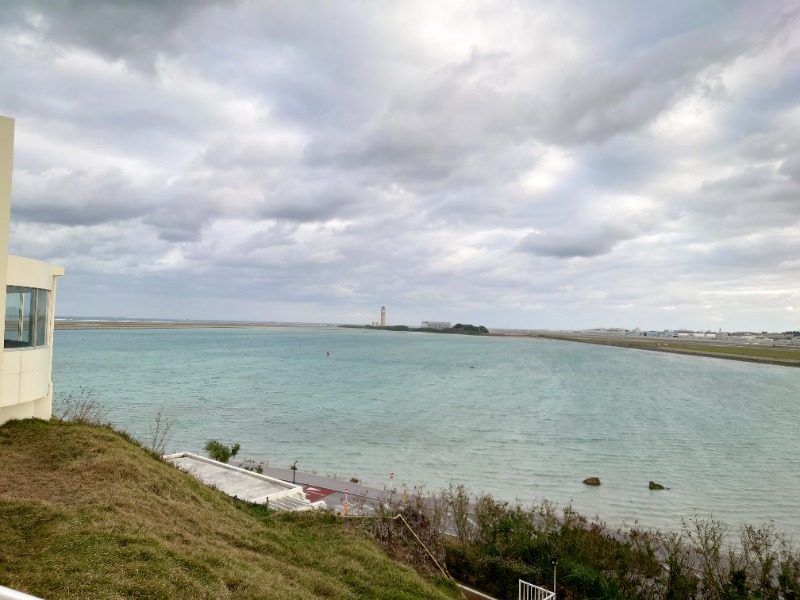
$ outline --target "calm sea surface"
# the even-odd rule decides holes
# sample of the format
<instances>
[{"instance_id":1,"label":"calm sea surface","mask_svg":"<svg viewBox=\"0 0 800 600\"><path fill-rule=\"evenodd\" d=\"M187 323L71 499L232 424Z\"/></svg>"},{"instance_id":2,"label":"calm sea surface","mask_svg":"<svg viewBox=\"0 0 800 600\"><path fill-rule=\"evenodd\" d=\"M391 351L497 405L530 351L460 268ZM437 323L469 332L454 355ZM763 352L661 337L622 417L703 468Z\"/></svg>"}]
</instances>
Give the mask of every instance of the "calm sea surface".
<instances>
[{"instance_id":1,"label":"calm sea surface","mask_svg":"<svg viewBox=\"0 0 800 600\"><path fill-rule=\"evenodd\" d=\"M174 422L169 449L199 452L209 438L242 445L240 456L266 459L280 467L298 460L298 468L344 478L358 476L367 485L382 487L394 471L396 482L438 490L451 481L510 500L517 498L526 503L545 498L614 524L639 522L643 526L679 528L682 517L711 516L731 524L773 522L800 543L800 369L545 340L400 333L329 328L56 331L53 376L56 395L88 386L109 409L111 422L140 436L159 409ZM588 476L600 476L603 486L591 489L580 482ZM650 492L649 479L671 487L668 491Z\"/></svg>"}]
</instances>

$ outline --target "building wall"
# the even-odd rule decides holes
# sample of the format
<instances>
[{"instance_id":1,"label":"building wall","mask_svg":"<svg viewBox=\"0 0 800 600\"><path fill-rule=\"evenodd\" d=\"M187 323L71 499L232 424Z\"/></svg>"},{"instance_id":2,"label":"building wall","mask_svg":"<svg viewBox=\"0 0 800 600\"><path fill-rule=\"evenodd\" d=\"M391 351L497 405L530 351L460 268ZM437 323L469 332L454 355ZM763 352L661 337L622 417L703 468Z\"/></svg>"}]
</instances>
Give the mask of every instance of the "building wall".
<instances>
[{"instance_id":1,"label":"building wall","mask_svg":"<svg viewBox=\"0 0 800 600\"><path fill-rule=\"evenodd\" d=\"M64 274L63 268L32 259L8 255L9 229L11 194L11 177L13 165L14 120L0 116L0 315L5 333L6 303L6 289L8 285L48 290L48 300L45 345L33 347L5 348L0 353L0 425L8 420L34 417L47 419L51 417L52 399L51 371L56 289L56 278Z\"/></svg>"},{"instance_id":2,"label":"building wall","mask_svg":"<svg viewBox=\"0 0 800 600\"><path fill-rule=\"evenodd\" d=\"M7 348L3 349L2 376L0 387L0 423L15 418L35 418L49 419L52 411L52 385L51 381L55 299L56 295L56 278L63 275L63 268L54 266L28 258L9 256L7 260L7 285L49 290L48 299L46 345L27 348Z\"/></svg>"},{"instance_id":3,"label":"building wall","mask_svg":"<svg viewBox=\"0 0 800 600\"><path fill-rule=\"evenodd\" d=\"M13 164L14 120L9 118L0 116L0 290L4 291L6 287L11 197L11 180ZM0 293L0 317L5 325L6 301L6 293ZM6 409L0 406L0 424L15 416L5 416L14 414L11 408ZM0 352L0 373L4 373L4 364L5 352ZM2 398L2 379L0 379L0 402Z\"/></svg>"},{"instance_id":4,"label":"building wall","mask_svg":"<svg viewBox=\"0 0 800 600\"><path fill-rule=\"evenodd\" d=\"M421 328L436 329L448 329L452 326L450 322L426 321L421 321Z\"/></svg>"}]
</instances>

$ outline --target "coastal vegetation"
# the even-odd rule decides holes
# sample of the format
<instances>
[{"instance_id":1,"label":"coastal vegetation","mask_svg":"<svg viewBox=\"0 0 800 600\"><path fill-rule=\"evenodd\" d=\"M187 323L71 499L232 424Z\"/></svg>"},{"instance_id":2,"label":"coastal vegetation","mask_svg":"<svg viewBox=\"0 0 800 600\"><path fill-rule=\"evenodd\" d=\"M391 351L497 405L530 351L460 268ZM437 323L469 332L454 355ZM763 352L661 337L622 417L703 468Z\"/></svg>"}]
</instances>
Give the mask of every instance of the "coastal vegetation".
<instances>
[{"instance_id":1,"label":"coastal vegetation","mask_svg":"<svg viewBox=\"0 0 800 600\"><path fill-rule=\"evenodd\" d=\"M464 324L459 323L449 328L442 329L438 328L425 328L427 327L414 328L404 325L381 326L375 325L341 325L339 326L345 328L366 329L372 329L392 331L415 332L446 334L476 335L489 334L489 330L483 325L478 326L470 324Z\"/></svg>"},{"instance_id":2,"label":"coastal vegetation","mask_svg":"<svg viewBox=\"0 0 800 600\"><path fill-rule=\"evenodd\" d=\"M61 420L86 424L90 423L97 424L105 422L109 412L106 406L100 401L92 388L82 386L76 392L67 394L58 394L54 399L52 413Z\"/></svg>"},{"instance_id":3,"label":"coastal vegetation","mask_svg":"<svg viewBox=\"0 0 800 600\"><path fill-rule=\"evenodd\" d=\"M125 433L101 425L54 420L15 420L0 426L0 584L45 598L228 598L431 599L460 598L453 585L442 578L426 578L388 558L373 542L355 531L346 530L334 515L319 513L278 513L228 497L158 458Z\"/></svg>"},{"instance_id":4,"label":"coastal vegetation","mask_svg":"<svg viewBox=\"0 0 800 600\"><path fill-rule=\"evenodd\" d=\"M800 596L800 555L772 524L746 525L735 532L718 520L697 517L685 520L681 530L667 532L633 527L610 528L598 519L591 521L568 506L560 510L547 500L527 506L498 500L489 495L470 495L464 487L453 485L433 496L415 495L412 507L398 507L398 513L409 515L410 508L434 555L440 556L450 574L460 581L500 599L517 599L517 583L520 579L553 589L554 568L557 572L558 600L799 600ZM384 523L374 527L377 540L385 547L391 546L392 528ZM400 530L395 524L393 533L401 548L387 551L402 554L407 546Z\"/></svg>"},{"instance_id":5,"label":"coastal vegetation","mask_svg":"<svg viewBox=\"0 0 800 600\"><path fill-rule=\"evenodd\" d=\"M468 492L463 486L452 486L432 495L417 489L406 502L396 501L380 506L373 518L349 520L326 513L279 513L228 497L170 465L125 433L94 422L84 409L76 412L84 422L27 420L10 422L0 427L0 583L46 598L82 597L259 598L459 598L450 576L502 599L516 597L518 578L551 588L555 559L559 600L800 600L800 555L772 524L741 527L737 532L710 518L687 519L681 530L664 532L637 528L613 528L546 501L526 506Z\"/></svg>"},{"instance_id":6,"label":"coastal vegetation","mask_svg":"<svg viewBox=\"0 0 800 600\"><path fill-rule=\"evenodd\" d=\"M488 329L484 326L477 326L470 324L464 324L458 323L451 328L440 330L434 329L422 328L423 331L430 331L446 333L478 334L485 334L489 333Z\"/></svg>"}]
</instances>

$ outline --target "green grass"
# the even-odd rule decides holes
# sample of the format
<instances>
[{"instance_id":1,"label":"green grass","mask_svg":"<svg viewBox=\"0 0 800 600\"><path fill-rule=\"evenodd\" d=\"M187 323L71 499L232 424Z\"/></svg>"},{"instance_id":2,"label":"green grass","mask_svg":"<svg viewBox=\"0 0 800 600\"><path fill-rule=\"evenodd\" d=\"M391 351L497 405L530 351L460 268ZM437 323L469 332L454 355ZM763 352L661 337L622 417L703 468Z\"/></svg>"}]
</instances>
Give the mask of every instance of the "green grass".
<instances>
[{"instance_id":1,"label":"green grass","mask_svg":"<svg viewBox=\"0 0 800 600\"><path fill-rule=\"evenodd\" d=\"M666 350L677 352L711 354L760 358L800 361L800 351L777 349L770 347L750 347L732 346L700 345L685 343L679 343L666 341L662 342L649 342L621 341L617 344L616 340L611 344L650 349Z\"/></svg>"},{"instance_id":2,"label":"green grass","mask_svg":"<svg viewBox=\"0 0 800 600\"><path fill-rule=\"evenodd\" d=\"M370 540L344 528L335 516L318 513L274 513L232 499L185 474L139 447L126 436L106 427L51 421L26 420L10 422L0 427L0 584L46 598L221 598L440 599L461 597L449 582L425 579L410 569L389 560Z\"/></svg>"},{"instance_id":3,"label":"green grass","mask_svg":"<svg viewBox=\"0 0 800 600\"><path fill-rule=\"evenodd\" d=\"M790 349L780 349L772 347L712 345L670 341L667 337L662 340L653 338L652 341L581 337L566 335L549 334L535 336L568 341L574 341L605 345L692 354L718 356L722 358L762 359L783 361L791 364L795 362L800 364L800 350Z\"/></svg>"},{"instance_id":4,"label":"green grass","mask_svg":"<svg viewBox=\"0 0 800 600\"><path fill-rule=\"evenodd\" d=\"M716 346L690 346L681 348L678 344L677 348L685 350L711 353L728 354L734 355L770 358L800 361L800 351L794 350L782 350L769 347L764 348L760 347L738 347Z\"/></svg>"}]
</instances>

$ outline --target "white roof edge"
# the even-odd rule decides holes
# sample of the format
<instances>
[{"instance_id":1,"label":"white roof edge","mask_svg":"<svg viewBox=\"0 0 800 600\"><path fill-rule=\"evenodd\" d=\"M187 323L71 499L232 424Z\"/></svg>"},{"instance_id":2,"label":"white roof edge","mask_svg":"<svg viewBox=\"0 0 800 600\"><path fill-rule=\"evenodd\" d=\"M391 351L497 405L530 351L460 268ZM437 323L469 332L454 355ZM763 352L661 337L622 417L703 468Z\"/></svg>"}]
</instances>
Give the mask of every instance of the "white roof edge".
<instances>
[{"instance_id":1,"label":"white roof edge","mask_svg":"<svg viewBox=\"0 0 800 600\"><path fill-rule=\"evenodd\" d=\"M186 457L210 464L236 472L242 473L248 476L260 479L271 483L278 486L284 487L291 491L303 492L302 486L294 484L249 470L237 467L199 455L189 452L180 452L178 453L163 456L164 460L170 461L172 459L177 459Z\"/></svg>"}]
</instances>

